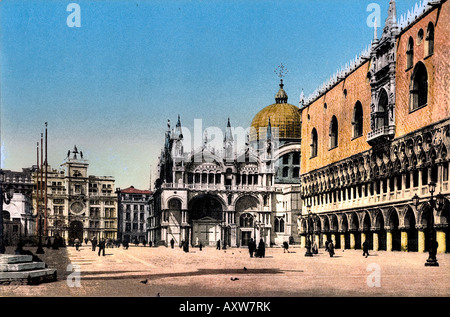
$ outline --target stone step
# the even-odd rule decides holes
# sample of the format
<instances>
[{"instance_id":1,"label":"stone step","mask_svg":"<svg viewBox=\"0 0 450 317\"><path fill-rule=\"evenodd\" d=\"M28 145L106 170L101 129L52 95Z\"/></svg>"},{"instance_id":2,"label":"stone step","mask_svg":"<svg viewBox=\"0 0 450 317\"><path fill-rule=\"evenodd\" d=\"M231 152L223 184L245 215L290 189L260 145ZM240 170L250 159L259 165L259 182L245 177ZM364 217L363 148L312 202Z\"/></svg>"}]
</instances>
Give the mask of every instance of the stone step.
<instances>
[{"instance_id":1,"label":"stone step","mask_svg":"<svg viewBox=\"0 0 450 317\"><path fill-rule=\"evenodd\" d=\"M27 262L31 262L33 258L32 259L32 255L18 255L4 254L0 254L0 264L10 264Z\"/></svg>"},{"instance_id":2,"label":"stone step","mask_svg":"<svg viewBox=\"0 0 450 317\"><path fill-rule=\"evenodd\" d=\"M43 262L22 262L24 263L20 263L4 264L0 263L0 272L8 272L23 271L27 271L40 269L44 269L45 267L45 263Z\"/></svg>"},{"instance_id":3,"label":"stone step","mask_svg":"<svg viewBox=\"0 0 450 317\"><path fill-rule=\"evenodd\" d=\"M16 282L20 282L30 284L37 284L42 281L56 281L56 269L46 268L48 269L42 269L30 271L5 272L0 272L0 283Z\"/></svg>"}]
</instances>

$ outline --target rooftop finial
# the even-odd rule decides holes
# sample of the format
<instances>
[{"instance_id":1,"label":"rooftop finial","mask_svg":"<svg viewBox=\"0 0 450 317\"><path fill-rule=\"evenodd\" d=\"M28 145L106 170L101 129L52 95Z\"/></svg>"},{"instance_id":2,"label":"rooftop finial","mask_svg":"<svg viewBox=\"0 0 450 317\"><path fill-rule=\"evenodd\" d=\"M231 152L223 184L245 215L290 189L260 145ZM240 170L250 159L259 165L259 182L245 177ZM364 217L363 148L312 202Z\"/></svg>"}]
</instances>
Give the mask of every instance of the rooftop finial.
<instances>
[{"instance_id":1,"label":"rooftop finial","mask_svg":"<svg viewBox=\"0 0 450 317\"><path fill-rule=\"evenodd\" d=\"M286 103L287 103L288 97L286 93L283 88L284 86L283 82L283 78L285 77L288 72L288 71L282 63L274 71L280 79L280 85L279 83L280 89L276 95L275 98L277 104Z\"/></svg>"}]
</instances>

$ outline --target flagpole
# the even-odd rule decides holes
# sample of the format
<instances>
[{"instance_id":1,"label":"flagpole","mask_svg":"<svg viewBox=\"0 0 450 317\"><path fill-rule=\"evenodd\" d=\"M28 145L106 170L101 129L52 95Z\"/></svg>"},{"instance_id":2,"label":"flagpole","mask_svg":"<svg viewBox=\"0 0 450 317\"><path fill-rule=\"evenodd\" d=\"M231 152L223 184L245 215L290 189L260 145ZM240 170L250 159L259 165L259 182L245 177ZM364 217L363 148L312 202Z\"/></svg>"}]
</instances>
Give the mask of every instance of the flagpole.
<instances>
[{"instance_id":1,"label":"flagpole","mask_svg":"<svg viewBox=\"0 0 450 317\"><path fill-rule=\"evenodd\" d=\"M45 122L45 160L44 164L45 168L45 183L44 188L45 192L44 203L44 235L48 237L47 226L47 221L48 213L47 209L48 193L48 186L47 182L48 176L48 171L47 152L47 139L48 141L47 134L47 122Z\"/></svg>"}]
</instances>

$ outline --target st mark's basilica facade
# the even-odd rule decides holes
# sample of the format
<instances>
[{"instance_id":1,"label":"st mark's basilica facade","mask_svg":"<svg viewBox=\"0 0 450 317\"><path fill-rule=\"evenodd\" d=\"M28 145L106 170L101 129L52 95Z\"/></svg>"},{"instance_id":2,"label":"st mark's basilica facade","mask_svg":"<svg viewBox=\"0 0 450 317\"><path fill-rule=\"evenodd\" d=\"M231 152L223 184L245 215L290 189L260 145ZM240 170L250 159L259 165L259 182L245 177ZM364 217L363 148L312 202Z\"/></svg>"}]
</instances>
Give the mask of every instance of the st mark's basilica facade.
<instances>
[{"instance_id":1,"label":"st mark's basilica facade","mask_svg":"<svg viewBox=\"0 0 450 317\"><path fill-rule=\"evenodd\" d=\"M308 237L322 247L326 241L333 240L337 248L359 249L366 239L373 250L425 252L432 238L438 242L438 252L448 252L450 208L449 165L450 129L449 58L450 6L447 0L423 1L407 14L397 16L395 0L390 0L388 15L379 39L377 31L369 47L334 75L308 98L301 96L299 106L290 105L282 82L273 104L263 109L254 117L246 146L241 152L234 148L230 120L227 126L221 152L205 146L184 152L180 117L174 129L168 128L164 147L159 158L159 173L153 197L154 211L150 217L149 240L161 243L188 241L192 245L215 245L217 241L232 247L246 246L250 239L263 240L267 246L280 245L286 241L304 246Z\"/></svg>"}]
</instances>

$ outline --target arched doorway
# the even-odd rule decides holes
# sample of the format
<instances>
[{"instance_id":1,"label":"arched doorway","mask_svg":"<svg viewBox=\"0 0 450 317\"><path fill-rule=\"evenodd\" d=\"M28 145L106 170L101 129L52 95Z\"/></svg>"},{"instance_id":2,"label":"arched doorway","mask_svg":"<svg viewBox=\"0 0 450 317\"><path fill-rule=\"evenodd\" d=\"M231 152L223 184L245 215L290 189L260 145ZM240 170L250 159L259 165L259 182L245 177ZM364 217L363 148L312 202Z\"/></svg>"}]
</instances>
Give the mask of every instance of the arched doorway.
<instances>
[{"instance_id":1,"label":"arched doorway","mask_svg":"<svg viewBox=\"0 0 450 317\"><path fill-rule=\"evenodd\" d=\"M378 240L378 250L386 250L386 232L385 228L383 215L381 211L379 210L378 209L375 220L375 225L378 229L377 228Z\"/></svg>"},{"instance_id":2,"label":"arched doorway","mask_svg":"<svg viewBox=\"0 0 450 317\"><path fill-rule=\"evenodd\" d=\"M259 209L259 203L258 199L252 196L247 195L239 198L236 202L235 207L235 211L239 219L239 234L238 238L241 246L248 246L248 242L252 239L257 240L265 237L265 229L263 224L258 227L255 223L257 219L255 217Z\"/></svg>"},{"instance_id":3,"label":"arched doorway","mask_svg":"<svg viewBox=\"0 0 450 317\"><path fill-rule=\"evenodd\" d=\"M359 227L359 221L357 216L356 213L350 213L349 216L349 230L352 235L353 233L354 241L354 248L357 249L361 249L361 233L358 231ZM350 245L350 249L352 246L353 245Z\"/></svg>"},{"instance_id":4,"label":"arched doorway","mask_svg":"<svg viewBox=\"0 0 450 317\"><path fill-rule=\"evenodd\" d=\"M202 195L197 197L191 202L189 210L190 220L192 227L191 244L194 245L201 242L203 245L216 246L217 241L221 239L221 231L222 213L223 209L219 198L211 195Z\"/></svg>"},{"instance_id":5,"label":"arched doorway","mask_svg":"<svg viewBox=\"0 0 450 317\"><path fill-rule=\"evenodd\" d=\"M417 252L418 250L418 232L416 228L416 223L415 216L411 208L409 206L408 209L405 215L405 217L404 221L407 232L407 236L408 238L407 242L408 246L408 251L413 252Z\"/></svg>"},{"instance_id":6,"label":"arched doorway","mask_svg":"<svg viewBox=\"0 0 450 317\"><path fill-rule=\"evenodd\" d=\"M331 214L330 217L330 228L331 234L335 234L335 238L333 241L335 248L341 248L340 241L340 240L337 234L338 234L338 220L336 215L335 214Z\"/></svg>"},{"instance_id":7,"label":"arched doorway","mask_svg":"<svg viewBox=\"0 0 450 317\"><path fill-rule=\"evenodd\" d=\"M78 238L81 242L83 238L83 225L81 221L72 221L69 226L69 230L68 235L69 240L74 240Z\"/></svg>"},{"instance_id":8,"label":"arched doorway","mask_svg":"<svg viewBox=\"0 0 450 317\"><path fill-rule=\"evenodd\" d=\"M392 208L390 211L389 216L389 221L388 225L390 229L389 230L390 233L392 238L392 251L400 251L401 249L401 235L400 231L398 227L399 225L399 221L398 214L396 210Z\"/></svg>"},{"instance_id":9,"label":"arched doorway","mask_svg":"<svg viewBox=\"0 0 450 317\"><path fill-rule=\"evenodd\" d=\"M182 204L180 200L176 198L173 198L168 201L168 210L165 214L165 220L168 224L167 229L167 234L166 241L171 241L171 239L174 239L176 245L179 245L181 242L181 240L186 240L186 237L182 236L181 229L182 218L182 214L181 207L182 209Z\"/></svg>"},{"instance_id":10,"label":"arched doorway","mask_svg":"<svg viewBox=\"0 0 450 317\"><path fill-rule=\"evenodd\" d=\"M373 235L371 231L370 232L371 224L370 217L368 213L369 212L365 212L363 220L363 232L365 236L365 241L367 241L369 245L369 249L373 249Z\"/></svg>"},{"instance_id":11,"label":"arched doorway","mask_svg":"<svg viewBox=\"0 0 450 317\"><path fill-rule=\"evenodd\" d=\"M433 239L436 239L435 230L431 230L431 228L429 228L429 221L433 211L432 210L431 206L427 203L423 206L422 210L421 225L423 226L424 230L424 240L425 251L428 251L430 247L430 243L431 233L435 234L434 235Z\"/></svg>"},{"instance_id":12,"label":"arched doorway","mask_svg":"<svg viewBox=\"0 0 450 317\"><path fill-rule=\"evenodd\" d=\"M341 242L341 248L346 249L350 249L350 236L349 232L347 215L343 213L342 218L341 231L343 232L344 236L344 244L343 246Z\"/></svg>"}]
</instances>

